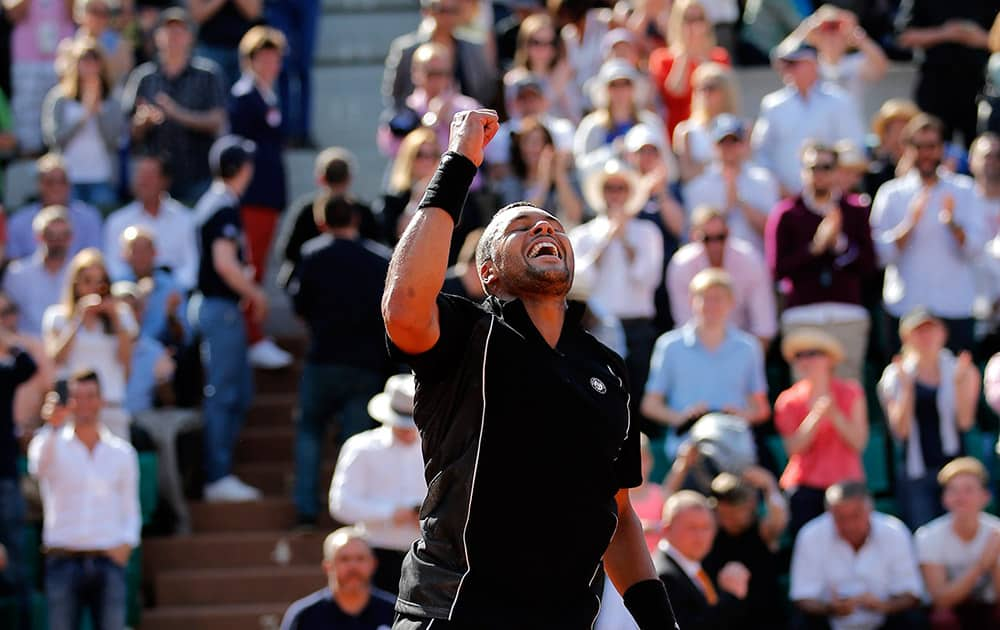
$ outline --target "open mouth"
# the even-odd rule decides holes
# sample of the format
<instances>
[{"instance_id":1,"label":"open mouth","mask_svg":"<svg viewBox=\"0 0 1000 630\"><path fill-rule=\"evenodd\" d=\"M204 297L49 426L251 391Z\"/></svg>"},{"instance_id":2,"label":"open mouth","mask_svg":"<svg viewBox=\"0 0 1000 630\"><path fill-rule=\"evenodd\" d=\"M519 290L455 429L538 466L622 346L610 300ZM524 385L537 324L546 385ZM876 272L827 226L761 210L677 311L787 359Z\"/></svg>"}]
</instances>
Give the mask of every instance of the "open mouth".
<instances>
[{"instance_id":1,"label":"open mouth","mask_svg":"<svg viewBox=\"0 0 1000 630\"><path fill-rule=\"evenodd\" d=\"M545 257L554 257L561 260L562 256L557 245L553 242L549 240L542 240L537 242L528 249L527 256L529 259L533 259Z\"/></svg>"}]
</instances>

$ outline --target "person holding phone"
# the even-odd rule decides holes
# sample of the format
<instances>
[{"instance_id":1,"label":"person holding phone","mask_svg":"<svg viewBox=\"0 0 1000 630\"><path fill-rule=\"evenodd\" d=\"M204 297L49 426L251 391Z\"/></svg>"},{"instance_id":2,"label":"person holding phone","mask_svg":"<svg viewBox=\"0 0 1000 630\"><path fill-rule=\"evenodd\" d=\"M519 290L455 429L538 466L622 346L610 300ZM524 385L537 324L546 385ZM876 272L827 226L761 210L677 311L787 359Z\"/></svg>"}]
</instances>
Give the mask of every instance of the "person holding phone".
<instances>
[{"instance_id":1,"label":"person holding phone","mask_svg":"<svg viewBox=\"0 0 1000 630\"><path fill-rule=\"evenodd\" d=\"M66 401L54 392L48 394L43 412L47 425L32 440L28 453L28 471L39 480L43 506L44 523L42 540L45 551L45 589L50 630L69 630L76 628L84 611L90 614L96 628L103 630L121 630L125 628L126 608L126 584L125 571L132 549L138 546L141 526L138 492L138 457L132 445L114 435L101 422L102 384L96 371L84 370L69 377Z\"/></svg>"}]
</instances>

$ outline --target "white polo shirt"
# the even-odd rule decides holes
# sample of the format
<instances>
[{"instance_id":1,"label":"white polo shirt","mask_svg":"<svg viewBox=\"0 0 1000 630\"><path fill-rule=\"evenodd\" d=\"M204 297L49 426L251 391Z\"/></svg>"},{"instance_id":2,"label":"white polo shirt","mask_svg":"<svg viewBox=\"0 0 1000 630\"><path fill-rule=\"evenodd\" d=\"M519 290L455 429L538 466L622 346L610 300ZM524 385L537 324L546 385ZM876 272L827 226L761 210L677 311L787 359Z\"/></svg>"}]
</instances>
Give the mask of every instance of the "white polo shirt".
<instances>
[{"instance_id":1,"label":"white polo shirt","mask_svg":"<svg viewBox=\"0 0 1000 630\"><path fill-rule=\"evenodd\" d=\"M829 602L836 596L849 597L870 593L883 601L894 595L910 594L920 598L923 592L921 577L917 565L911 536L903 523L894 517L873 511L871 515L871 531L863 546L857 551L838 535L831 515L826 513L809 522L799 533L795 542L791 566L790 598L793 602L807 599ZM858 609L849 616L828 619L833 630L874 630L884 623L886 615L865 609Z\"/></svg>"}]
</instances>

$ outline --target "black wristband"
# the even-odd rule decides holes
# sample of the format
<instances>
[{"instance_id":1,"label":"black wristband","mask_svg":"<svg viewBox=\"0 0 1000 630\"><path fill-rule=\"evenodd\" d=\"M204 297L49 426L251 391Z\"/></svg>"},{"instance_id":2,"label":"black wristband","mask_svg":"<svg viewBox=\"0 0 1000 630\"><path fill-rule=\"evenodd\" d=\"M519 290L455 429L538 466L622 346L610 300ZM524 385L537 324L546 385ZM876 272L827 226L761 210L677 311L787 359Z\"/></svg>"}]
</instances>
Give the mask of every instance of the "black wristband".
<instances>
[{"instance_id":1,"label":"black wristband","mask_svg":"<svg viewBox=\"0 0 1000 630\"><path fill-rule=\"evenodd\" d=\"M665 587L662 581L658 579L648 579L636 583L627 589L623 595L624 604L636 622L640 630L661 630L677 627L671 604Z\"/></svg>"},{"instance_id":2,"label":"black wristband","mask_svg":"<svg viewBox=\"0 0 1000 630\"><path fill-rule=\"evenodd\" d=\"M451 216L455 224L458 225L470 186L478 170L474 163L465 156L453 151L448 151L443 155L436 171L426 189L418 206L418 210L430 207L442 209Z\"/></svg>"}]
</instances>

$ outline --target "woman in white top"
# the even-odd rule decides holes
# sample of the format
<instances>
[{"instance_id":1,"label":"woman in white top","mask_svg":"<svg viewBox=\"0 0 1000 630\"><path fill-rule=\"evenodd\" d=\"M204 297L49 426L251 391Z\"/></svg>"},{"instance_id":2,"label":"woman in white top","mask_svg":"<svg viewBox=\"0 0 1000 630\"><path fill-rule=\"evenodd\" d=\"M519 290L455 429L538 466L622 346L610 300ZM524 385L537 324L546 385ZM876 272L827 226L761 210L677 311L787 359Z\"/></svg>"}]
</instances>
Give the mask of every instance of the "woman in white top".
<instances>
[{"instance_id":1,"label":"woman in white top","mask_svg":"<svg viewBox=\"0 0 1000 630\"><path fill-rule=\"evenodd\" d=\"M885 411L890 430L901 451L896 478L897 494L902 520L913 530L943 514L937 475L944 465L963 453L962 435L974 425L980 389L980 375L968 352L961 353L957 358L946 348L947 330L941 320L922 309L916 309L901 320L899 330L903 345L902 350L885 370L878 384L879 399Z\"/></svg>"},{"instance_id":2,"label":"woman in white top","mask_svg":"<svg viewBox=\"0 0 1000 630\"><path fill-rule=\"evenodd\" d=\"M74 199L109 209L118 203L112 182L115 170L115 161L123 119L119 103L112 95L106 58L100 45L95 39L87 38L76 41L70 51L66 71L62 79L48 94L43 105L42 126L45 141L50 149L62 153L73 190Z\"/></svg>"},{"instance_id":3,"label":"woman in white top","mask_svg":"<svg viewBox=\"0 0 1000 630\"><path fill-rule=\"evenodd\" d=\"M678 124L674 131L673 147L677 155L681 179L687 182L701 173L714 156L714 143L711 139L709 131L715 117L724 113L738 115L740 110L739 91L734 74L729 67L713 62L707 62L700 65L692 75L693 96L690 117Z\"/></svg>"},{"instance_id":4,"label":"woman in white top","mask_svg":"<svg viewBox=\"0 0 1000 630\"><path fill-rule=\"evenodd\" d=\"M866 32L858 23L856 16L853 12L828 5L824 5L803 22L789 37L804 39L818 50L820 76L824 80L835 84L848 93L860 111L863 107L866 84L877 82L883 78L888 68L889 62L881 47L867 36Z\"/></svg>"},{"instance_id":5,"label":"woman in white top","mask_svg":"<svg viewBox=\"0 0 1000 630\"><path fill-rule=\"evenodd\" d=\"M624 137L636 124L643 124L654 130L659 136L666 138L661 117L646 109L648 87L636 69L621 59L612 59L603 65L592 86L592 98L596 107L593 112L584 117L577 129L573 142L574 158L582 180L590 173L611 159L623 156Z\"/></svg>"},{"instance_id":6,"label":"woman in white top","mask_svg":"<svg viewBox=\"0 0 1000 630\"><path fill-rule=\"evenodd\" d=\"M103 402L102 421L113 433L128 440L129 417L122 407L133 344L138 331L138 326L128 305L111 297L109 276L100 251L93 247L81 250L71 261L67 273L63 301L47 308L43 320L43 338L47 352L56 364L57 377L64 378L83 369L95 370L100 379Z\"/></svg>"}]
</instances>

